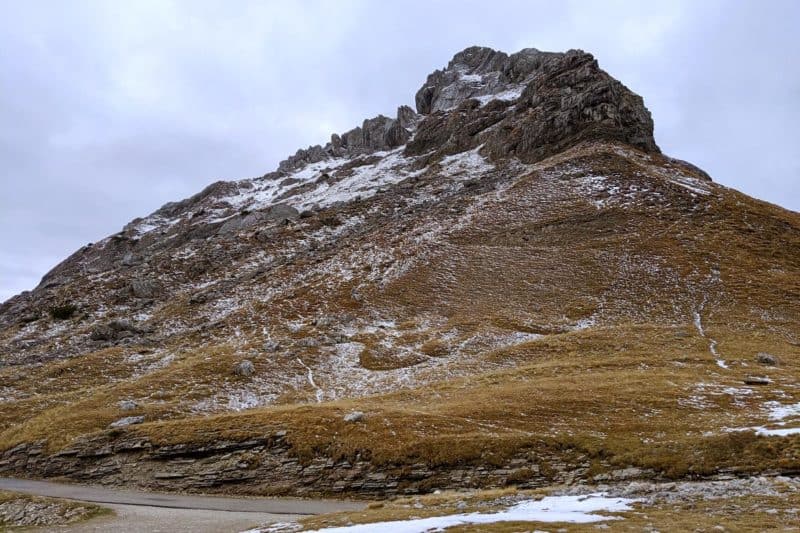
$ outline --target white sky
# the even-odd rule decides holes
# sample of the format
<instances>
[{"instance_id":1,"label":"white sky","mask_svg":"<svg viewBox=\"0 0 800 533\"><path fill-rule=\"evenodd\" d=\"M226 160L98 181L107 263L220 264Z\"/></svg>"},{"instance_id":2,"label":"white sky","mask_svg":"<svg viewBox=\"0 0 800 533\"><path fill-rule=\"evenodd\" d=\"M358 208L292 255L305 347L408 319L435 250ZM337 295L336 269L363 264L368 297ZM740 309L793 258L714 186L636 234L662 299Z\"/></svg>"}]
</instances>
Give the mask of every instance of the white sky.
<instances>
[{"instance_id":1,"label":"white sky","mask_svg":"<svg viewBox=\"0 0 800 533\"><path fill-rule=\"evenodd\" d=\"M580 1L555 2L515 1L243 1L36 1L0 0L0 237L0 301L37 284L44 273L81 246L118 231L132 218L146 215L165 203L192 195L213 181L263 175L298 148L328 141L330 133L344 131L379 113L392 114L399 104L410 104L429 71L443 67L454 54L472 44L513 52L529 46L553 52L579 47L596 55L602 67L643 97L655 120L657 141L666 154L691 161L709 172L716 181L793 210L800 210L800 37L800 1L679 0L666 2Z\"/></svg>"}]
</instances>

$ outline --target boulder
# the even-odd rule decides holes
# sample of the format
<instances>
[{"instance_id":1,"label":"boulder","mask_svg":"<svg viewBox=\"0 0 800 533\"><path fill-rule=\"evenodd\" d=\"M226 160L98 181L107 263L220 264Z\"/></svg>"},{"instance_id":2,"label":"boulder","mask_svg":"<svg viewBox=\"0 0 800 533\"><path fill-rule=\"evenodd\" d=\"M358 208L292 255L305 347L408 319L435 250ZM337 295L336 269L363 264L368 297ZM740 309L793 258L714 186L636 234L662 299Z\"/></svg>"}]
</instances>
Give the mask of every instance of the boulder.
<instances>
[{"instance_id":1,"label":"boulder","mask_svg":"<svg viewBox=\"0 0 800 533\"><path fill-rule=\"evenodd\" d=\"M366 415L360 411L352 411L344 416L343 418L345 422L353 423L356 422L363 421Z\"/></svg>"},{"instance_id":2,"label":"boulder","mask_svg":"<svg viewBox=\"0 0 800 533\"><path fill-rule=\"evenodd\" d=\"M253 363L249 360L242 360L234 366L233 373L238 376L247 377L251 375L255 372L255 368Z\"/></svg>"},{"instance_id":3,"label":"boulder","mask_svg":"<svg viewBox=\"0 0 800 533\"><path fill-rule=\"evenodd\" d=\"M135 401L131 400L123 400L118 402L118 406L121 411L130 411L135 410L138 406L138 405Z\"/></svg>"},{"instance_id":4,"label":"boulder","mask_svg":"<svg viewBox=\"0 0 800 533\"><path fill-rule=\"evenodd\" d=\"M136 279L131 282L130 287L131 292L135 298L150 299L157 297L160 292L160 285L157 281L149 279Z\"/></svg>"},{"instance_id":5,"label":"boulder","mask_svg":"<svg viewBox=\"0 0 800 533\"><path fill-rule=\"evenodd\" d=\"M114 422L109 425L110 428L118 428L127 426L131 425L140 424L144 422L144 416L128 416L120 419Z\"/></svg>"},{"instance_id":6,"label":"boulder","mask_svg":"<svg viewBox=\"0 0 800 533\"><path fill-rule=\"evenodd\" d=\"M288 204L280 203L269 207L264 213L265 220L274 221L295 220L299 218L300 214L298 210Z\"/></svg>"},{"instance_id":7,"label":"boulder","mask_svg":"<svg viewBox=\"0 0 800 533\"><path fill-rule=\"evenodd\" d=\"M262 347L264 351L270 353L278 351L281 347L280 341L274 340L269 340L264 343Z\"/></svg>"},{"instance_id":8,"label":"boulder","mask_svg":"<svg viewBox=\"0 0 800 533\"><path fill-rule=\"evenodd\" d=\"M142 331L127 320L113 320L109 322L95 326L90 333L91 340L100 341L114 341L133 336Z\"/></svg>"},{"instance_id":9,"label":"boulder","mask_svg":"<svg viewBox=\"0 0 800 533\"><path fill-rule=\"evenodd\" d=\"M316 347L320 345L320 343L318 339L314 337L306 337L297 341L297 346L310 348L312 347Z\"/></svg>"},{"instance_id":10,"label":"boulder","mask_svg":"<svg viewBox=\"0 0 800 533\"><path fill-rule=\"evenodd\" d=\"M775 356L768 353L761 352L757 354L756 358L757 362L763 365L768 366L775 366L778 364L778 360Z\"/></svg>"}]
</instances>

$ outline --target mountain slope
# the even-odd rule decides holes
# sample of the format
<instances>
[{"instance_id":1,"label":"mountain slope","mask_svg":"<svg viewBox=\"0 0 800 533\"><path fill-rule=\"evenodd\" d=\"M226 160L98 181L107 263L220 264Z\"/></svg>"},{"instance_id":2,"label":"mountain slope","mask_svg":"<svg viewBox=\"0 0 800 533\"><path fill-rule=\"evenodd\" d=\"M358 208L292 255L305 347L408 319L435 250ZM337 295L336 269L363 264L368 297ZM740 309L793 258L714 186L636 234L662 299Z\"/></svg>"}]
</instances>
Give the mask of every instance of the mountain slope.
<instances>
[{"instance_id":1,"label":"mountain slope","mask_svg":"<svg viewBox=\"0 0 800 533\"><path fill-rule=\"evenodd\" d=\"M285 492L348 490L417 490L463 482L451 473L471 464L471 484L538 483L571 475L586 478L624 466L644 467L643 475L711 474L722 469L795 469L798 461L796 437L759 438L751 431L730 431L779 423L789 428L800 410L796 380L800 347L800 216L718 185L694 165L662 155L652 136L653 124L641 98L602 71L589 53L547 53L529 49L510 55L484 48L468 48L429 77L416 96L417 111L401 106L394 119L378 116L320 146L300 150L265 177L213 184L194 197L164 207L98 243L83 248L46 275L38 287L0 306L0 349L2 353L0 435L8 469L188 489L236 485L255 492L275 474L273 455L291 466L278 470ZM216 466L231 449L248 457L250 477L217 475L206 486L192 462L174 477L157 477L168 459L203 456ZM396 487L364 486L364 478L386 467ZM98 472L99 450L120 448L128 454ZM339 460L359 465L352 481L341 485ZM415 477L402 468L418 463L432 469ZM356 423L342 419L351 409L367 413ZM779 407L786 417L770 418Z\"/></svg>"}]
</instances>

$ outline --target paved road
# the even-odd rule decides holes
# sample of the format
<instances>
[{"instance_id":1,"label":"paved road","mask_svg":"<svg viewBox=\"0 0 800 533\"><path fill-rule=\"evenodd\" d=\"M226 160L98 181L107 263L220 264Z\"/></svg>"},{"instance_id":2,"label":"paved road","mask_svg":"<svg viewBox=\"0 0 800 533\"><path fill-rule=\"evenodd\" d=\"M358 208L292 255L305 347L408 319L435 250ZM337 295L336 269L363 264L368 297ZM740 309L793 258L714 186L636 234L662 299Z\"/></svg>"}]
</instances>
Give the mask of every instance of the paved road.
<instances>
[{"instance_id":1,"label":"paved road","mask_svg":"<svg viewBox=\"0 0 800 533\"><path fill-rule=\"evenodd\" d=\"M276 522L292 522L302 517L298 515L291 515L251 512L235 512L211 510L193 510L133 505L104 504L104 507L112 509L114 515L95 518L84 522L65 526L52 526L32 530L31 533L202 533L238 533Z\"/></svg>"},{"instance_id":2,"label":"paved road","mask_svg":"<svg viewBox=\"0 0 800 533\"><path fill-rule=\"evenodd\" d=\"M0 478L0 489L35 495L69 499L103 504L115 511L116 516L101 518L77 525L50 529L54 531L75 532L108 531L138 533L163 531L178 532L213 532L238 531L269 522L290 521L303 516L364 508L363 504L354 502L330 500L310 500L283 498L240 498L173 494L111 489L107 487L6 478Z\"/></svg>"}]
</instances>

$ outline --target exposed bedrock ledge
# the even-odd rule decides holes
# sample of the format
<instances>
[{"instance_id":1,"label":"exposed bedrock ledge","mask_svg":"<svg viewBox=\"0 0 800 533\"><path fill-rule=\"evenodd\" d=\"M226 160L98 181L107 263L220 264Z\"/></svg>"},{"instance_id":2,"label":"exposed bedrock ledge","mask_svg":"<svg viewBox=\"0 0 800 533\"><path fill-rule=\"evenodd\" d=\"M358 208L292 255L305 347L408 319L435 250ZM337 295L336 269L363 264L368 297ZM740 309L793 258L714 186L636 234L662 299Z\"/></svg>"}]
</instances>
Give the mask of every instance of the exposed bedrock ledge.
<instances>
[{"instance_id":1,"label":"exposed bedrock ledge","mask_svg":"<svg viewBox=\"0 0 800 533\"><path fill-rule=\"evenodd\" d=\"M218 492L259 495L346 495L350 497L379 498L402 494L424 493L439 489L495 488L513 485L522 488L533 488L559 484L607 483L638 479L657 480L662 479L655 471L633 467L615 467L574 450L523 449L504 461L480 461L432 467L424 463L395 465L377 465L361 455L347 459L318 456L309 460L302 460L292 454L292 449L283 430L264 437L243 441L218 441L212 444L159 446L142 437L124 434L115 438L104 435L84 440L53 455L45 454L43 443L23 444L6 451L0 459L0 473L22 477L61 477L77 481L115 485L153 490L214 493ZM713 478L729 478L737 472L720 470ZM796 476L797 472L772 472Z\"/></svg>"},{"instance_id":2,"label":"exposed bedrock ledge","mask_svg":"<svg viewBox=\"0 0 800 533\"><path fill-rule=\"evenodd\" d=\"M554 455L531 451L523 452L501 464L467 464L432 467L422 463L403 465L377 465L359 456L351 460L320 457L305 462L293 456L282 431L268 437L240 442L221 441L208 446L155 446L143 438L87 441L52 455L46 455L40 444L22 445L5 452L0 461L0 473L23 477L62 477L78 481L166 491L213 492L271 495L326 495L347 494L351 496L376 497L423 493L437 489L478 488L493 488L513 485L532 488L558 483L577 483L589 480L590 459L578 453ZM638 470L624 475L645 475Z\"/></svg>"}]
</instances>

